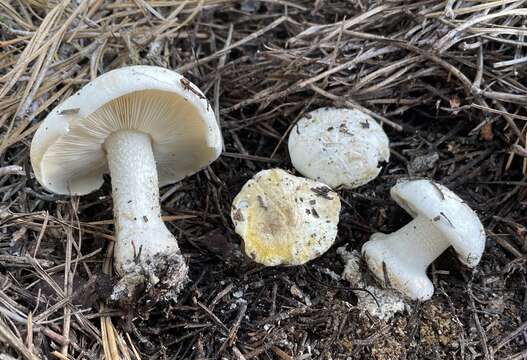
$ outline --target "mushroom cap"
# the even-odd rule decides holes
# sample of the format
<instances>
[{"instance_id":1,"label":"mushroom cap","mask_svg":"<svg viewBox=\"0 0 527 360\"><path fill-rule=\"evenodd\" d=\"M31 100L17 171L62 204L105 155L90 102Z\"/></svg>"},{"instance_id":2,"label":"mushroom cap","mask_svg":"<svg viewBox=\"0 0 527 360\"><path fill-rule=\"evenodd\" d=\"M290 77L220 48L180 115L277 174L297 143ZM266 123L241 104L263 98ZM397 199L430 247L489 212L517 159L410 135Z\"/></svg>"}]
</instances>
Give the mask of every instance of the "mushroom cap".
<instances>
[{"instance_id":1,"label":"mushroom cap","mask_svg":"<svg viewBox=\"0 0 527 360\"><path fill-rule=\"evenodd\" d=\"M99 188L103 182L103 174L108 172L104 144L107 137L112 133L123 129L140 131L150 135L157 168L160 186L179 181L211 163L220 155L222 148L222 137L214 114L202 92L182 76L170 70L153 66L129 66L110 71L93 80L50 112L38 129L33 139L30 153L32 166L38 181L48 190L61 194L83 195Z\"/></svg>"},{"instance_id":2,"label":"mushroom cap","mask_svg":"<svg viewBox=\"0 0 527 360\"><path fill-rule=\"evenodd\" d=\"M475 267L479 262L484 250L486 237L484 228L477 215L465 202L449 189L430 180L423 179L419 180L401 181L391 188L390 193L392 198L413 217L422 216L428 218L454 248L460 261L468 267Z\"/></svg>"},{"instance_id":3,"label":"mushroom cap","mask_svg":"<svg viewBox=\"0 0 527 360\"><path fill-rule=\"evenodd\" d=\"M324 183L334 188L341 186L348 188L354 188L365 184L375 178L381 170L379 162L388 161L390 154L388 138L381 126L368 115L360 111L351 109L341 109L325 107L312 111L298 121L291 131L288 142L289 152L293 166L303 175L310 178Z\"/></svg>"},{"instance_id":4,"label":"mushroom cap","mask_svg":"<svg viewBox=\"0 0 527 360\"><path fill-rule=\"evenodd\" d=\"M255 261L267 266L284 265L300 265L321 255L331 247L337 235L337 227L341 205L339 196L324 184L308 179L294 176L281 169L262 170L245 184L240 192L233 201L231 212L231 217L235 226L235 231L243 238L245 253Z\"/></svg>"}]
</instances>

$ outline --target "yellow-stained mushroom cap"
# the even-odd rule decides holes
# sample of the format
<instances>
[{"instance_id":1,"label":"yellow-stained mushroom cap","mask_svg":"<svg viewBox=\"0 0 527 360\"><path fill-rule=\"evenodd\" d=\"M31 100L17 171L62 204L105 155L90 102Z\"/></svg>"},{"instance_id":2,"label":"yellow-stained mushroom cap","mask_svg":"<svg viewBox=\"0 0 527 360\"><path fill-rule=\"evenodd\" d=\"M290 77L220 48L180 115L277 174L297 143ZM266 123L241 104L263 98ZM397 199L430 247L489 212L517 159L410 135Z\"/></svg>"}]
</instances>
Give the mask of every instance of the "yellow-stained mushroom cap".
<instances>
[{"instance_id":1,"label":"yellow-stained mushroom cap","mask_svg":"<svg viewBox=\"0 0 527 360\"><path fill-rule=\"evenodd\" d=\"M262 170L245 184L233 202L231 213L236 232L243 238L245 251L253 260L266 266L285 265L298 265L303 264L321 255L330 248L336 237L341 205L338 195L326 185L309 179L294 176L281 169Z\"/></svg>"}]
</instances>

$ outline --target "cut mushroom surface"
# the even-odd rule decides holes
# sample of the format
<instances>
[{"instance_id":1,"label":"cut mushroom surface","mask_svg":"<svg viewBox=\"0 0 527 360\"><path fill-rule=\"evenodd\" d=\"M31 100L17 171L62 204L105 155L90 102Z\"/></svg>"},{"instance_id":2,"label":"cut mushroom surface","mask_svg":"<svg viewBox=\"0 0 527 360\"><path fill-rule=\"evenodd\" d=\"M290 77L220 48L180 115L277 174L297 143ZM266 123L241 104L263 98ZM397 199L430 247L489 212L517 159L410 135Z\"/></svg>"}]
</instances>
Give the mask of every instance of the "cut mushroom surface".
<instances>
[{"instance_id":1,"label":"cut mushroom surface","mask_svg":"<svg viewBox=\"0 0 527 360\"><path fill-rule=\"evenodd\" d=\"M60 194L83 195L99 188L103 182L103 174L111 173L116 239L114 250L115 269L123 277L113 293L117 300L131 300L145 285L147 290L157 285L162 291L154 291L165 298L174 298L187 279L187 266L174 237L162 222L159 198L159 186L175 182L200 170L218 157L222 148L222 137L213 112L201 91L179 74L166 69L150 66L132 66L111 71L95 79L50 112L35 134L31 148L31 161L37 180L48 190Z\"/></svg>"},{"instance_id":2,"label":"cut mushroom surface","mask_svg":"<svg viewBox=\"0 0 527 360\"><path fill-rule=\"evenodd\" d=\"M321 108L307 114L293 127L289 136L288 145L289 152L293 166L304 176L324 183L334 188L342 187L347 188L353 188L363 185L377 177L381 169L381 163L389 160L390 151L388 138L380 125L368 115L358 110L331 108Z\"/></svg>"},{"instance_id":3,"label":"cut mushroom surface","mask_svg":"<svg viewBox=\"0 0 527 360\"><path fill-rule=\"evenodd\" d=\"M243 238L245 253L255 261L268 266L281 265L296 265L303 264L319 256L328 250L336 238L340 209L340 200L337 194L324 184L312 180L294 176L283 170L277 169L261 171L245 184L240 192L233 201L231 216L234 223L236 232Z\"/></svg>"}]
</instances>

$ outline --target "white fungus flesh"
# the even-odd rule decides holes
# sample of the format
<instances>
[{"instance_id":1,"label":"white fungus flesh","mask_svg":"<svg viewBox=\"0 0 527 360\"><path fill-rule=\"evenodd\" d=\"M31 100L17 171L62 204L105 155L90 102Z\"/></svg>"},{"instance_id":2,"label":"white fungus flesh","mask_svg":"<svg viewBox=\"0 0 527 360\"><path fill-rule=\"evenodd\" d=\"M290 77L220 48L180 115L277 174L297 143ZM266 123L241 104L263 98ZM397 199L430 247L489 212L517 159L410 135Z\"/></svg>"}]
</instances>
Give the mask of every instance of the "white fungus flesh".
<instances>
[{"instance_id":1,"label":"white fungus flesh","mask_svg":"<svg viewBox=\"0 0 527 360\"><path fill-rule=\"evenodd\" d=\"M157 285L163 298L174 298L187 280L187 268L175 238L169 231L162 220L159 199L159 186L175 182L198 171L219 157L222 146L221 134L214 115L205 97L194 85L177 73L162 68L149 66L132 66L111 71L95 79L50 112L35 134L31 148L31 162L38 181L48 190L59 194L84 195L99 188L103 182L103 174L110 173L114 205L115 231L116 238L114 260L116 272L123 277L112 295L117 300L129 300L145 286L147 290Z\"/></svg>"},{"instance_id":2,"label":"white fungus flesh","mask_svg":"<svg viewBox=\"0 0 527 360\"><path fill-rule=\"evenodd\" d=\"M467 266L474 267L479 263L485 246L485 231L475 212L455 194L446 187L428 180L401 181L391 189L391 197L414 218L411 222L395 232L388 234L376 233L362 246L362 253L369 268L377 278L387 286L394 288L413 299L422 300L427 300L433 295L434 289L433 284L427 276L426 271L429 265L451 245L456 251L461 262Z\"/></svg>"},{"instance_id":3,"label":"white fungus flesh","mask_svg":"<svg viewBox=\"0 0 527 360\"><path fill-rule=\"evenodd\" d=\"M307 114L293 127L289 136L288 145L289 152L293 166L304 176L324 183L334 188L342 187L347 188L354 188L365 184L377 177L381 169L381 163L389 161L389 139L379 124L368 115L358 110L331 108L321 108Z\"/></svg>"},{"instance_id":4,"label":"white fungus flesh","mask_svg":"<svg viewBox=\"0 0 527 360\"><path fill-rule=\"evenodd\" d=\"M330 248L336 238L340 209L340 200L337 194L324 184L312 180L294 176L281 169L262 170L245 184L240 192L235 198L232 205L231 216L234 223L236 232L243 238L245 253L255 261L267 266L284 265L300 265L320 256Z\"/></svg>"}]
</instances>

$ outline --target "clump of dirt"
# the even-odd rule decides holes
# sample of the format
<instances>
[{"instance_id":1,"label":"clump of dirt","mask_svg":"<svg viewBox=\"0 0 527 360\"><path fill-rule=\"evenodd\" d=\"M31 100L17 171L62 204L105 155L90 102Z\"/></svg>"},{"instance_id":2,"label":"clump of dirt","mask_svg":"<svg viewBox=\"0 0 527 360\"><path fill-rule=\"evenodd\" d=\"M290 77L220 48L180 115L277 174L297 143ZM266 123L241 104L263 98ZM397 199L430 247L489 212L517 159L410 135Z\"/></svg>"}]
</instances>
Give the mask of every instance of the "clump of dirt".
<instances>
[{"instance_id":1,"label":"clump of dirt","mask_svg":"<svg viewBox=\"0 0 527 360\"><path fill-rule=\"evenodd\" d=\"M408 307L409 299L400 293L393 290L380 288L369 274L361 262L361 257L357 250L347 251L345 247L337 248L337 252L345 263L345 268L342 274L342 278L348 281L352 287L356 289L355 294L358 299L357 307L371 315L386 321L390 319L397 313L404 312Z\"/></svg>"},{"instance_id":2,"label":"clump of dirt","mask_svg":"<svg viewBox=\"0 0 527 360\"><path fill-rule=\"evenodd\" d=\"M453 316L451 311L442 304L436 301L431 301L423 304L419 329L419 346L423 347L424 353L437 352L442 356L447 356L450 352L459 348L459 339L462 331L457 321Z\"/></svg>"},{"instance_id":3,"label":"clump of dirt","mask_svg":"<svg viewBox=\"0 0 527 360\"><path fill-rule=\"evenodd\" d=\"M383 338L383 341L376 344L372 347L371 352L372 358L378 360L404 359L407 357L407 352L406 348L403 343L396 339L391 337Z\"/></svg>"}]
</instances>

